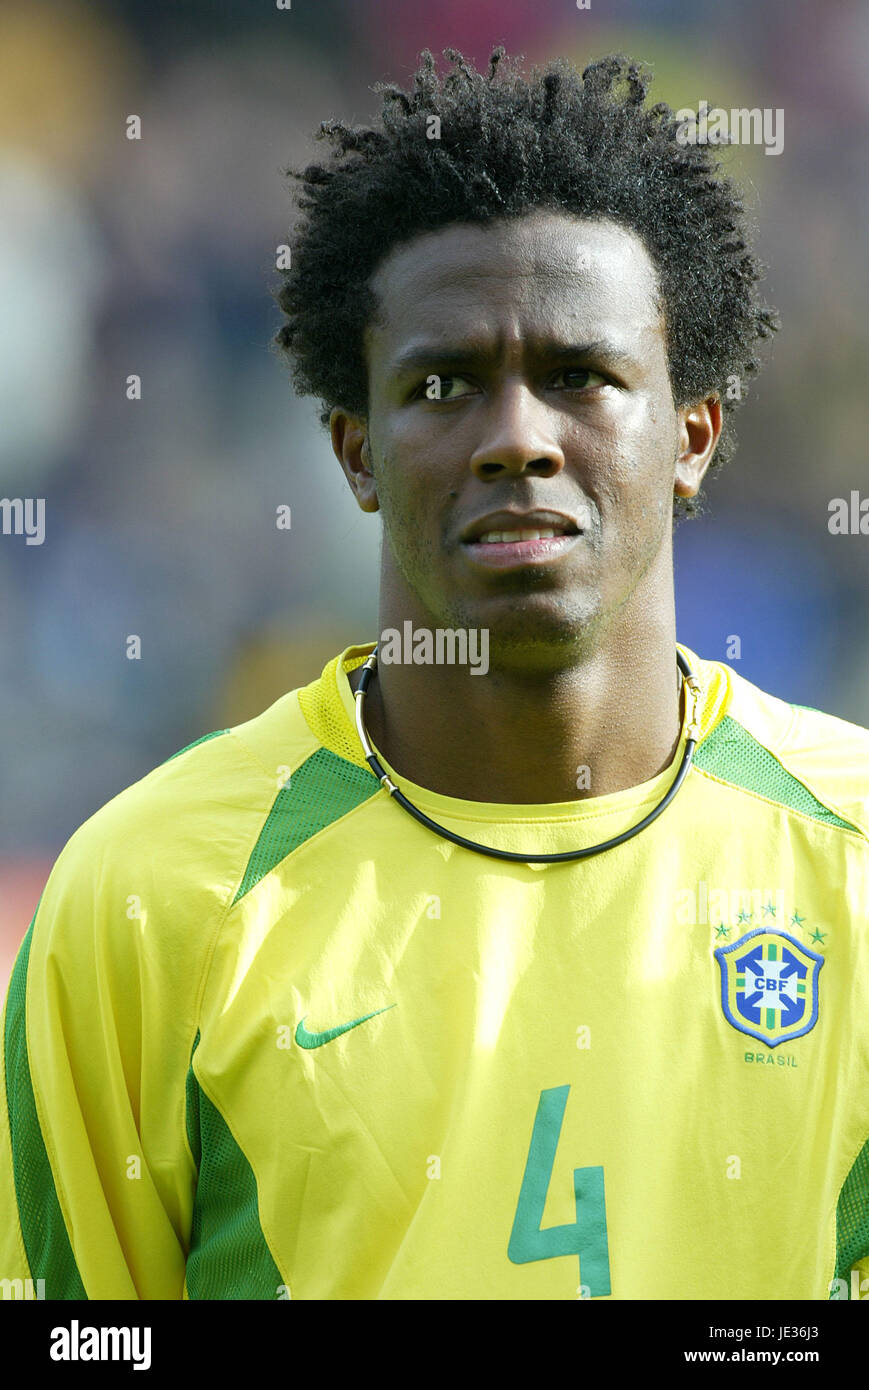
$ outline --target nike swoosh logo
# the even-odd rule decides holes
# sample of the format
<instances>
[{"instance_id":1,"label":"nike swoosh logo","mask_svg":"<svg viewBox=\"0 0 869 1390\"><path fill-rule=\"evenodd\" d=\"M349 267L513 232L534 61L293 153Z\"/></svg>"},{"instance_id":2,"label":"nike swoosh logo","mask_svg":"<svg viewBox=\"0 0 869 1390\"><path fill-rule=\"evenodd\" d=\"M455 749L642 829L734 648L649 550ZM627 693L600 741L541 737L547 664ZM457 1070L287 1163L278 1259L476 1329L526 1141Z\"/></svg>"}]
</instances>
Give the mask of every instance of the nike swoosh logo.
<instances>
[{"instance_id":1,"label":"nike swoosh logo","mask_svg":"<svg viewBox=\"0 0 869 1390\"><path fill-rule=\"evenodd\" d=\"M298 1023L295 1035L295 1042L304 1049L315 1049L333 1040L379 1014L387 1011L396 1005L392 1004L340 1026L321 1032L310 1032L304 1027L305 1017Z\"/></svg>"}]
</instances>

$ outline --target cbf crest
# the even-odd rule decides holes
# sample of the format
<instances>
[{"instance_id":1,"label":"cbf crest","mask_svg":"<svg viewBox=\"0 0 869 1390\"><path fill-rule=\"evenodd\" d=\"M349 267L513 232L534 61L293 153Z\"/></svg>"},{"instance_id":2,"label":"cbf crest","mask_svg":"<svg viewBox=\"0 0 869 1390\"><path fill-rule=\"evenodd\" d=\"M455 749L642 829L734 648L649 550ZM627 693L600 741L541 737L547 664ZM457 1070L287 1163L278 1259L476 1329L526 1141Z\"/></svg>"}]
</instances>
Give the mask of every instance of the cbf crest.
<instances>
[{"instance_id":1,"label":"cbf crest","mask_svg":"<svg viewBox=\"0 0 869 1390\"><path fill-rule=\"evenodd\" d=\"M809 1032L817 1022L819 1006L818 978L825 959L786 933L757 928L730 945L713 951L721 971L722 1008L726 1018L735 1028L765 1043L771 1048Z\"/></svg>"}]
</instances>

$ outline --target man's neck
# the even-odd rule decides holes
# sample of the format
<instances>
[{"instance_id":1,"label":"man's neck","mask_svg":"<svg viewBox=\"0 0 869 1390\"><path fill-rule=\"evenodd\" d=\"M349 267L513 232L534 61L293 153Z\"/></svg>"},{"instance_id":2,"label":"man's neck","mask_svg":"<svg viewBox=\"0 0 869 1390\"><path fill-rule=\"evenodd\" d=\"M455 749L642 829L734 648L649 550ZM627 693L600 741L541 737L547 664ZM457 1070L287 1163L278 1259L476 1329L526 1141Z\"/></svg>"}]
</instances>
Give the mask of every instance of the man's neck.
<instances>
[{"instance_id":1,"label":"man's neck","mask_svg":"<svg viewBox=\"0 0 869 1390\"><path fill-rule=\"evenodd\" d=\"M393 664L379 663L364 701L367 734L398 775L437 793L473 801L538 804L601 796L639 785L667 769L678 747L681 723L675 633L670 622L653 634L645 630L642 643L609 644L568 669L553 673L519 673L493 665L485 675L472 675L469 666ZM359 671L349 676L355 690Z\"/></svg>"}]
</instances>

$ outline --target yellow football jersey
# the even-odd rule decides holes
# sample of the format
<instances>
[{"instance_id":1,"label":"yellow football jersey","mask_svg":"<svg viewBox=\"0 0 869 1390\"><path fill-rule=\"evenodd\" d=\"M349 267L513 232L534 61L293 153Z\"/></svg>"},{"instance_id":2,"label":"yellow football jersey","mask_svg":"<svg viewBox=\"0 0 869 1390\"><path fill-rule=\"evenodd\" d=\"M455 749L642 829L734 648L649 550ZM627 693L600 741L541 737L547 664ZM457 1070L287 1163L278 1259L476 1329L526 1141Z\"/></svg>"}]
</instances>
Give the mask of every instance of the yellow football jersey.
<instances>
[{"instance_id":1,"label":"yellow football jersey","mask_svg":"<svg viewBox=\"0 0 869 1390\"><path fill-rule=\"evenodd\" d=\"M763 693L726 666L685 653L702 682L701 737L685 784L661 816L630 841L585 861L541 866L495 860L455 845L413 820L384 791L362 758L347 674L370 653L372 644L347 649L310 686L287 694L256 719L194 743L108 803L76 832L57 859L18 957L4 1010L0 1106L0 1293L62 1299L816 1299L864 1297L869 1289L869 732ZM422 811L470 840L538 855L594 845L637 823L663 796L681 756L641 787L574 802L508 805L462 801L395 779Z\"/></svg>"}]
</instances>

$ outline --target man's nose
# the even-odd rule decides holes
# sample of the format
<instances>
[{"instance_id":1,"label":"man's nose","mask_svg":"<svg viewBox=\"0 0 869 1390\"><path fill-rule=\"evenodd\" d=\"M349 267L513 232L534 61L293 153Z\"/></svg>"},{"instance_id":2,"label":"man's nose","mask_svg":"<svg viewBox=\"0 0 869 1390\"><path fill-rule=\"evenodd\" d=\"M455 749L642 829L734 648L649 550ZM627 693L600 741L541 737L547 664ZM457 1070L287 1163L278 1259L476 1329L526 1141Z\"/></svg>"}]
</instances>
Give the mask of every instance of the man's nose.
<instances>
[{"instance_id":1,"label":"man's nose","mask_svg":"<svg viewBox=\"0 0 869 1390\"><path fill-rule=\"evenodd\" d=\"M551 477L565 467L564 455L553 433L554 413L523 383L515 383L503 388L490 398L483 434L470 459L470 466L478 477L485 480L509 474L519 475L526 472L535 476Z\"/></svg>"}]
</instances>

